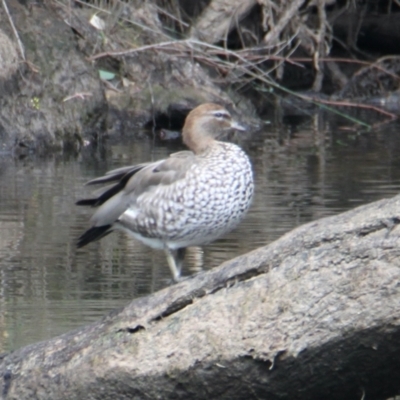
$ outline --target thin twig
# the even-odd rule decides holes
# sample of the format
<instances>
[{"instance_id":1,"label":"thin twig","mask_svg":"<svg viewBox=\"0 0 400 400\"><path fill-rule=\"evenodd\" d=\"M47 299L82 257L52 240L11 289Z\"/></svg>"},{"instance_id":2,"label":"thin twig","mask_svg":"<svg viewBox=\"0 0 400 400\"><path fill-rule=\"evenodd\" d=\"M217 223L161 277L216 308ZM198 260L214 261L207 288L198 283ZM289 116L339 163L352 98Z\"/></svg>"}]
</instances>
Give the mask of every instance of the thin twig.
<instances>
[{"instance_id":1,"label":"thin twig","mask_svg":"<svg viewBox=\"0 0 400 400\"><path fill-rule=\"evenodd\" d=\"M118 56L131 54L152 49L156 49L172 45L186 43L191 40L189 39L185 40L176 40L158 43L143 46L127 50L114 52L106 52L97 54L89 58L89 62L97 59L100 58L108 56Z\"/></svg>"},{"instance_id":2,"label":"thin twig","mask_svg":"<svg viewBox=\"0 0 400 400\"><path fill-rule=\"evenodd\" d=\"M84 97L88 97L92 96L92 93L88 92L81 92L65 97L62 101L64 102L77 98L84 100L86 98Z\"/></svg>"},{"instance_id":3,"label":"thin twig","mask_svg":"<svg viewBox=\"0 0 400 400\"><path fill-rule=\"evenodd\" d=\"M21 56L24 61L26 60L25 55L24 48L19 36L18 32L13 22L11 15L10 15L6 1L7 0L2 0L3 7L7 15L14 34L16 38L21 55Z\"/></svg>"},{"instance_id":4,"label":"thin twig","mask_svg":"<svg viewBox=\"0 0 400 400\"><path fill-rule=\"evenodd\" d=\"M392 119L394 119L398 118L398 116L394 114L375 106L367 104L359 103L355 103L347 101L328 100L326 99L315 98L308 96L300 95L300 99L301 98L308 101L311 100L318 103L323 104L338 106L358 108L365 109L373 110L377 112L387 116Z\"/></svg>"},{"instance_id":5,"label":"thin twig","mask_svg":"<svg viewBox=\"0 0 400 400\"><path fill-rule=\"evenodd\" d=\"M151 73L150 76L147 82L148 85L151 98L152 117L152 130L153 140L155 140L155 130L156 126L155 113L155 105L153 89L151 83L150 84L151 78Z\"/></svg>"},{"instance_id":6,"label":"thin twig","mask_svg":"<svg viewBox=\"0 0 400 400\"><path fill-rule=\"evenodd\" d=\"M157 6L155 6L158 12L165 15L178 23L186 28L188 28L191 26L187 23L186 23L181 19L176 17L170 13L168 12L164 9L156 5Z\"/></svg>"}]
</instances>

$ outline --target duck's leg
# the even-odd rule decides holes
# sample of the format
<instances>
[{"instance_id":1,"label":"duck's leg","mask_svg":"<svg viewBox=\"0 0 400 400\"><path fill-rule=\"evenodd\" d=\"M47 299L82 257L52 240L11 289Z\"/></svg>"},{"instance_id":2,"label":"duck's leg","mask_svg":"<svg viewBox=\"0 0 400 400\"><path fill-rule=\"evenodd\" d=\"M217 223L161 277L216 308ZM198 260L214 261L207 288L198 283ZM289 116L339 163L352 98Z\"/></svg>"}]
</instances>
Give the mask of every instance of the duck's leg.
<instances>
[{"instance_id":1,"label":"duck's leg","mask_svg":"<svg viewBox=\"0 0 400 400\"><path fill-rule=\"evenodd\" d=\"M181 272L184 259L186 252L186 248L180 248L178 249L174 252L170 250L167 246L165 246L164 251L165 251L169 267L174 281L177 282L181 279Z\"/></svg>"},{"instance_id":2,"label":"duck's leg","mask_svg":"<svg viewBox=\"0 0 400 400\"><path fill-rule=\"evenodd\" d=\"M177 282L180 280L180 272L181 262L178 269L176 260L171 250L167 247L164 248L164 249L168 263L174 281Z\"/></svg>"},{"instance_id":3,"label":"duck's leg","mask_svg":"<svg viewBox=\"0 0 400 400\"><path fill-rule=\"evenodd\" d=\"M176 250L176 265L178 269L179 273L179 275L181 274L183 263L185 256L186 252L186 248L180 248Z\"/></svg>"}]
</instances>

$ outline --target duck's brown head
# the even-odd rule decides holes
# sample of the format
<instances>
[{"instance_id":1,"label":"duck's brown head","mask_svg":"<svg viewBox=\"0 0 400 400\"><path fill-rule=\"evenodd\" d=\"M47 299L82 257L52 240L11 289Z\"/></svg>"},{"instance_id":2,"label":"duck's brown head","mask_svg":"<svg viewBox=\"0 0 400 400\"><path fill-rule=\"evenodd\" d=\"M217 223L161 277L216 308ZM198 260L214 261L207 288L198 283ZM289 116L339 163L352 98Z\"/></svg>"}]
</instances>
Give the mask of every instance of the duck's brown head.
<instances>
[{"instance_id":1,"label":"duck's brown head","mask_svg":"<svg viewBox=\"0 0 400 400\"><path fill-rule=\"evenodd\" d=\"M242 131L246 129L232 119L231 114L223 107L219 105L211 103L205 103L193 109L186 118L182 133L183 141L194 153L198 154L207 150L212 144L218 136L231 129L242 130Z\"/></svg>"}]
</instances>

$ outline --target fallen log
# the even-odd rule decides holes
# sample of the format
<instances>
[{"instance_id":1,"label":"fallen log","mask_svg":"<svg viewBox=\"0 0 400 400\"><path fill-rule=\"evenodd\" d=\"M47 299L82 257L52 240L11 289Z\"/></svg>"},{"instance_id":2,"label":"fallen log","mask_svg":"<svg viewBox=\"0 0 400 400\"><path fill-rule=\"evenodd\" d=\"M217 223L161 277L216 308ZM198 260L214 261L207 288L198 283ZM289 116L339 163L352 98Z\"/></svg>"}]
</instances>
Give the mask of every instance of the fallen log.
<instances>
[{"instance_id":1,"label":"fallen log","mask_svg":"<svg viewBox=\"0 0 400 400\"><path fill-rule=\"evenodd\" d=\"M385 399L397 393L400 376L400 196L387 200L382 200L339 215L312 222L296 229L269 245L232 260L211 271L197 275L149 296L134 300L124 308L113 312L98 322L45 342L30 345L3 356L0 365L3 382L2 395L4 399L103 399L265 399Z\"/></svg>"}]
</instances>

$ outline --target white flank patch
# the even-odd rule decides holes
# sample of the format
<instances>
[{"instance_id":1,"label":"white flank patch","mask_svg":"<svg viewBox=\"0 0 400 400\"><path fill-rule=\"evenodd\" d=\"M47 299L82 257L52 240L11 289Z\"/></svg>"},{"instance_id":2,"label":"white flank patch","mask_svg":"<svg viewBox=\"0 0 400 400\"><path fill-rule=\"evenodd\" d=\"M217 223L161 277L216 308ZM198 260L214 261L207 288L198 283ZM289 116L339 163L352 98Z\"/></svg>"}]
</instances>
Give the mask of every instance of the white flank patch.
<instances>
[{"instance_id":1,"label":"white flank patch","mask_svg":"<svg viewBox=\"0 0 400 400\"><path fill-rule=\"evenodd\" d=\"M138 209L136 208L129 208L122 214L125 216L131 219L136 219L138 215Z\"/></svg>"}]
</instances>

